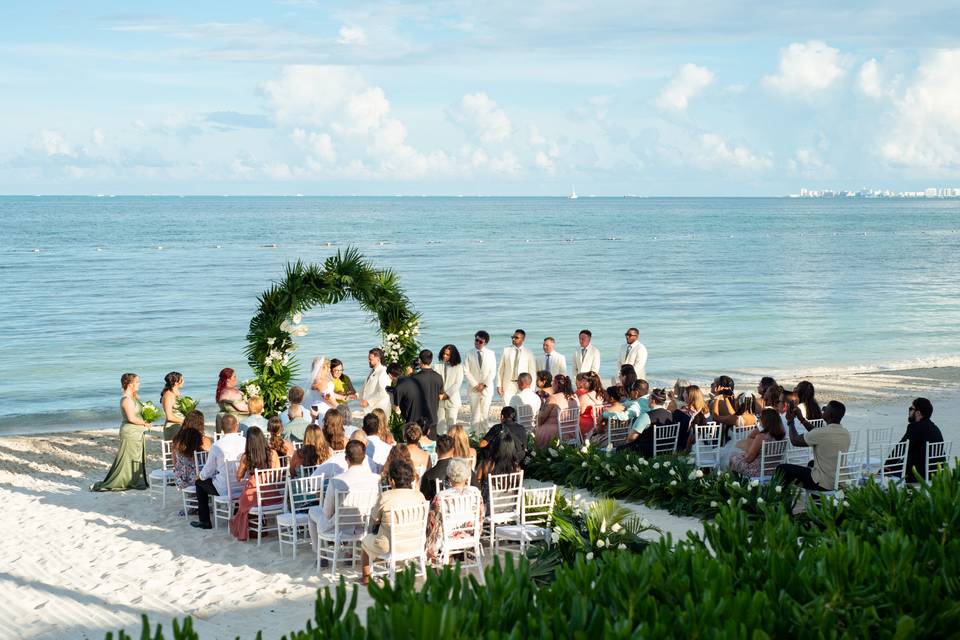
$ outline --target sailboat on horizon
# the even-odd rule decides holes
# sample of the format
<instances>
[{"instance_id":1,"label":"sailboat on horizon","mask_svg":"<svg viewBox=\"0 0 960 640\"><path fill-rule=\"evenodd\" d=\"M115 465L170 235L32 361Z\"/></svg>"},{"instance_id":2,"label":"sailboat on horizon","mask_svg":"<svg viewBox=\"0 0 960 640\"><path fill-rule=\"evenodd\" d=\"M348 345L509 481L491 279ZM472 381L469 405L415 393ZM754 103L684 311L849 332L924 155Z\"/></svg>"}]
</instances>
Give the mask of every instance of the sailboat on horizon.
<instances>
[{"instance_id":1,"label":"sailboat on horizon","mask_svg":"<svg viewBox=\"0 0 960 640\"><path fill-rule=\"evenodd\" d=\"M572 184L571 194L568 197L568 199L574 200L578 199L578 196L575 190L575 188Z\"/></svg>"}]
</instances>

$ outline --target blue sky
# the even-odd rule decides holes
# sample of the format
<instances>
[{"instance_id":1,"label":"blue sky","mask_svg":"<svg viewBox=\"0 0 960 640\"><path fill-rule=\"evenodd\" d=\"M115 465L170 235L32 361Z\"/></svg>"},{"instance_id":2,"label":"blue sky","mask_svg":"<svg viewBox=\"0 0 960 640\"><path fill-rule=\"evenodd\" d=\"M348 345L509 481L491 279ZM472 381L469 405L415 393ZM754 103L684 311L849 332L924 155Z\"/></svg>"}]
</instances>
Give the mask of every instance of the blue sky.
<instances>
[{"instance_id":1,"label":"blue sky","mask_svg":"<svg viewBox=\"0 0 960 640\"><path fill-rule=\"evenodd\" d=\"M901 190L960 185L960 11L955 2L590 2L338 2L290 0L274 2L189 3L65 2L3 3L0 12L0 193L458 194L533 195L565 194L574 185L581 194L698 195L777 195L812 188L880 187Z\"/></svg>"}]
</instances>

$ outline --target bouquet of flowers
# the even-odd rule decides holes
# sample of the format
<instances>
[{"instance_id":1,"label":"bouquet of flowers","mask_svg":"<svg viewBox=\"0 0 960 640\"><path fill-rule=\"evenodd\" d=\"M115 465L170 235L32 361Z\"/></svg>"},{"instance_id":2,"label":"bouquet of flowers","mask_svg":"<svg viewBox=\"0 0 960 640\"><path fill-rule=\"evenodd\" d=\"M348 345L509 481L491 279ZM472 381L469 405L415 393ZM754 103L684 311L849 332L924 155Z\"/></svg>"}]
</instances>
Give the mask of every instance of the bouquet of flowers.
<instances>
[{"instance_id":1,"label":"bouquet of flowers","mask_svg":"<svg viewBox=\"0 0 960 640\"><path fill-rule=\"evenodd\" d=\"M256 379L249 379L242 383L239 388L245 400L249 400L251 397L260 396L261 390Z\"/></svg>"},{"instance_id":2,"label":"bouquet of flowers","mask_svg":"<svg viewBox=\"0 0 960 640\"><path fill-rule=\"evenodd\" d=\"M152 423L164 416L163 412L159 409L151 402L144 403L140 412L140 416L146 423Z\"/></svg>"},{"instance_id":3,"label":"bouquet of flowers","mask_svg":"<svg viewBox=\"0 0 960 640\"><path fill-rule=\"evenodd\" d=\"M196 409L198 402L189 396L184 395L178 398L175 404L175 408L178 413L184 416Z\"/></svg>"}]
</instances>

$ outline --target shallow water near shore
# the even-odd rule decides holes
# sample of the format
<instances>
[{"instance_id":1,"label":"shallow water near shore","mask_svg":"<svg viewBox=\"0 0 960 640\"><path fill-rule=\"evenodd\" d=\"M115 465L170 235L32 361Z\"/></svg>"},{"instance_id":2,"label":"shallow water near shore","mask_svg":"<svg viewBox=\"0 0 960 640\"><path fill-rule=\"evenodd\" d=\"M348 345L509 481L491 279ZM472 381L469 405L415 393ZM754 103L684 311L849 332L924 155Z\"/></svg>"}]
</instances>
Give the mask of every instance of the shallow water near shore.
<instances>
[{"instance_id":1,"label":"shallow water near shore","mask_svg":"<svg viewBox=\"0 0 960 640\"><path fill-rule=\"evenodd\" d=\"M761 372L828 378L841 373L960 364L960 201L734 199L514 198L446 198L0 197L4 233L0 253L0 286L8 303L0 322L0 432L46 431L53 427L117 421L120 373L131 369L143 377L142 397L156 401L166 372L179 369L187 379L185 391L210 411L217 370L230 365L249 375L243 355L247 326L260 294L291 260L320 262L344 246L355 245L377 266L394 269L424 321L423 345L435 350L448 341L466 350L476 329L487 329L498 352L516 327L526 328L535 351L544 335L553 335L570 360L579 328L590 327L601 350L604 376L611 376L625 327L637 325L650 354L648 377L662 383L680 375L696 380L731 372L743 390L752 388ZM378 342L375 329L354 302L307 313L310 334L299 341L303 357L319 354L341 358L354 380L366 375L365 351Z\"/></svg>"}]
</instances>

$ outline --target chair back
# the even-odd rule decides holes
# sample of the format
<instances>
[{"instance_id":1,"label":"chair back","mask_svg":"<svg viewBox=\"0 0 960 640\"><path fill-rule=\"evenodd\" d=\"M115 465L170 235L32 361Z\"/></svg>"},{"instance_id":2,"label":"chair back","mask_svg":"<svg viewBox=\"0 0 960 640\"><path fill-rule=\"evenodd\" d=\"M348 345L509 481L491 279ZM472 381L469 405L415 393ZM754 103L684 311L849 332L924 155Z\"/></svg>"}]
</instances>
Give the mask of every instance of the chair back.
<instances>
[{"instance_id":1,"label":"chair back","mask_svg":"<svg viewBox=\"0 0 960 640\"><path fill-rule=\"evenodd\" d=\"M608 418L607 423L607 444L616 447L625 444L630 430L631 421L614 418Z\"/></svg>"},{"instance_id":2,"label":"chair back","mask_svg":"<svg viewBox=\"0 0 960 640\"><path fill-rule=\"evenodd\" d=\"M590 405L591 417L593 421L595 430L601 425L603 412L607 410L607 405L600 403Z\"/></svg>"},{"instance_id":3,"label":"chair back","mask_svg":"<svg viewBox=\"0 0 960 640\"><path fill-rule=\"evenodd\" d=\"M750 432L756 428L754 425L739 425L733 427L732 436L732 441L737 442L744 440Z\"/></svg>"},{"instance_id":4,"label":"chair back","mask_svg":"<svg viewBox=\"0 0 960 640\"><path fill-rule=\"evenodd\" d=\"M335 537L338 542L344 537L352 537L357 538L365 532L372 511L376 504L379 497L379 492L375 490L362 490L348 491L336 490L336 503L334 520L335 524Z\"/></svg>"},{"instance_id":5,"label":"chair back","mask_svg":"<svg viewBox=\"0 0 960 640\"><path fill-rule=\"evenodd\" d=\"M785 455L785 462L792 464L798 464L802 466L807 465L812 458L812 448L808 447L796 447L789 441L789 437L785 438L788 442Z\"/></svg>"},{"instance_id":6,"label":"chair back","mask_svg":"<svg viewBox=\"0 0 960 640\"><path fill-rule=\"evenodd\" d=\"M810 424L811 428L820 428L826 426L826 423L824 419L813 419L806 421Z\"/></svg>"},{"instance_id":7,"label":"chair back","mask_svg":"<svg viewBox=\"0 0 960 640\"><path fill-rule=\"evenodd\" d=\"M524 472L522 470L514 473L488 475L488 487L489 513L491 523L500 524L519 520L520 515L523 479Z\"/></svg>"},{"instance_id":8,"label":"chair back","mask_svg":"<svg viewBox=\"0 0 960 640\"><path fill-rule=\"evenodd\" d=\"M255 471L255 482L257 497L257 505L261 507L268 505L282 504L284 500L284 496L288 474L288 469L284 467L279 468L259 469Z\"/></svg>"},{"instance_id":9,"label":"chair back","mask_svg":"<svg viewBox=\"0 0 960 640\"><path fill-rule=\"evenodd\" d=\"M289 456L284 455L282 456L278 456L279 462L279 466L283 468L288 468L289 466Z\"/></svg>"},{"instance_id":10,"label":"chair back","mask_svg":"<svg viewBox=\"0 0 960 640\"><path fill-rule=\"evenodd\" d=\"M172 471L173 467L173 463L172 440L166 440L160 439L161 449L161 463L163 472Z\"/></svg>"},{"instance_id":11,"label":"chair back","mask_svg":"<svg viewBox=\"0 0 960 640\"><path fill-rule=\"evenodd\" d=\"M694 446L694 451L697 468L715 468L719 466L720 458L719 454L721 434L721 428L719 424L715 423L710 423L703 425L697 425L695 429L696 438Z\"/></svg>"},{"instance_id":12,"label":"chair back","mask_svg":"<svg viewBox=\"0 0 960 640\"><path fill-rule=\"evenodd\" d=\"M904 441L893 444L885 444L878 441L874 446L874 451L878 451L879 471L881 481L885 480L889 477L897 477L907 481L906 472L906 464L909 441ZM872 462L872 455L870 459Z\"/></svg>"},{"instance_id":13,"label":"chair back","mask_svg":"<svg viewBox=\"0 0 960 640\"><path fill-rule=\"evenodd\" d=\"M863 475L865 452L860 450L852 450L839 453L836 473L834 491L846 487L854 486L859 483Z\"/></svg>"},{"instance_id":14,"label":"chair back","mask_svg":"<svg viewBox=\"0 0 960 640\"><path fill-rule=\"evenodd\" d=\"M866 436L866 445L865 449L868 455L879 446L884 448L891 443L893 436L892 427L877 427L873 428L869 428L865 430Z\"/></svg>"},{"instance_id":15,"label":"chair back","mask_svg":"<svg viewBox=\"0 0 960 640\"><path fill-rule=\"evenodd\" d=\"M678 444L679 426L678 422L673 424L654 426L654 456L663 454L676 452Z\"/></svg>"},{"instance_id":16,"label":"chair back","mask_svg":"<svg viewBox=\"0 0 960 640\"><path fill-rule=\"evenodd\" d=\"M236 480L236 476L239 465L239 459L232 461L225 461L224 468L219 470L218 473L224 473L227 493L232 499L237 499L242 491L242 484Z\"/></svg>"},{"instance_id":17,"label":"chair back","mask_svg":"<svg viewBox=\"0 0 960 640\"><path fill-rule=\"evenodd\" d=\"M304 477L312 475L320 465L301 465L297 470L297 475L300 477Z\"/></svg>"},{"instance_id":18,"label":"chair back","mask_svg":"<svg viewBox=\"0 0 960 640\"><path fill-rule=\"evenodd\" d=\"M779 441L764 441L761 448L760 471L759 478L762 480L771 478L778 465L785 462L788 441L786 438Z\"/></svg>"},{"instance_id":19,"label":"chair back","mask_svg":"<svg viewBox=\"0 0 960 640\"><path fill-rule=\"evenodd\" d=\"M394 510L390 512L390 527L389 536L391 557L395 561L422 557L426 546L426 530L428 514L428 505L425 500L417 505Z\"/></svg>"},{"instance_id":20,"label":"chair back","mask_svg":"<svg viewBox=\"0 0 960 640\"><path fill-rule=\"evenodd\" d=\"M580 445L582 441L579 423L580 412L579 407L560 409L558 417L558 430L561 443L572 444Z\"/></svg>"},{"instance_id":21,"label":"chair back","mask_svg":"<svg viewBox=\"0 0 960 640\"><path fill-rule=\"evenodd\" d=\"M316 476L310 476L295 478L287 477L286 493L288 500L288 513L304 513L311 507L321 504L324 475Z\"/></svg>"},{"instance_id":22,"label":"chair back","mask_svg":"<svg viewBox=\"0 0 960 640\"><path fill-rule=\"evenodd\" d=\"M952 445L952 441L943 441L941 442L928 442L926 450L924 474L924 480L930 481L932 473L936 473L943 467L948 467L948 459Z\"/></svg>"},{"instance_id":23,"label":"chair back","mask_svg":"<svg viewBox=\"0 0 960 640\"><path fill-rule=\"evenodd\" d=\"M854 451L859 450L859 445L861 433L860 429L848 430L850 437L850 443L848 451Z\"/></svg>"},{"instance_id":24,"label":"chair back","mask_svg":"<svg viewBox=\"0 0 960 640\"><path fill-rule=\"evenodd\" d=\"M209 451L201 451L199 450L194 452L194 461L195 465L196 475L199 479L200 472L205 465L209 455Z\"/></svg>"},{"instance_id":25,"label":"chair back","mask_svg":"<svg viewBox=\"0 0 960 640\"><path fill-rule=\"evenodd\" d=\"M517 408L517 423L519 424L529 431L534 428L534 418L533 409L530 405L522 404Z\"/></svg>"},{"instance_id":26,"label":"chair back","mask_svg":"<svg viewBox=\"0 0 960 640\"><path fill-rule=\"evenodd\" d=\"M557 489L556 485L523 490L521 506L521 524L538 526L549 529L552 523L552 517Z\"/></svg>"},{"instance_id":27,"label":"chair back","mask_svg":"<svg viewBox=\"0 0 960 640\"><path fill-rule=\"evenodd\" d=\"M479 543L483 518L482 507L482 499L479 491L474 489L465 491L461 493L451 492L443 494L439 501L442 528L444 539L458 538L458 546L462 545L464 539L475 540Z\"/></svg>"},{"instance_id":28,"label":"chair back","mask_svg":"<svg viewBox=\"0 0 960 640\"><path fill-rule=\"evenodd\" d=\"M294 450L298 450L302 448L304 442L300 441L292 441L293 446Z\"/></svg>"}]
</instances>

